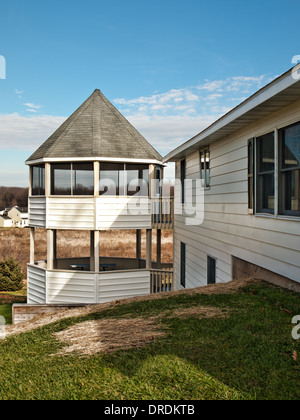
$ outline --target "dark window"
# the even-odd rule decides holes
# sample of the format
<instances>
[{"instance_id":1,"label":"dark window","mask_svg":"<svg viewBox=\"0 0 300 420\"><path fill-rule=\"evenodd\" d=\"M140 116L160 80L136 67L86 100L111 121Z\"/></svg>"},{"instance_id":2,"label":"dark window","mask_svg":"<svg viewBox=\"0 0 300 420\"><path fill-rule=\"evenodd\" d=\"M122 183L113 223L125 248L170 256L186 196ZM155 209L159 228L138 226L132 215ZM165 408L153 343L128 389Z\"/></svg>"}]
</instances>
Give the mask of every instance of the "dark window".
<instances>
[{"instance_id":1,"label":"dark window","mask_svg":"<svg viewBox=\"0 0 300 420\"><path fill-rule=\"evenodd\" d=\"M185 202L185 188L186 170L186 160L182 160L180 164L180 170L181 188L181 195L182 193L181 201L183 205Z\"/></svg>"},{"instance_id":2,"label":"dark window","mask_svg":"<svg viewBox=\"0 0 300 420\"><path fill-rule=\"evenodd\" d=\"M130 196L134 195L143 196L149 196L149 165L126 164L127 188L127 195Z\"/></svg>"},{"instance_id":3,"label":"dark window","mask_svg":"<svg viewBox=\"0 0 300 420\"><path fill-rule=\"evenodd\" d=\"M149 165L114 163L100 163L100 195L120 196L125 195L131 196L135 195L140 196L149 196Z\"/></svg>"},{"instance_id":4,"label":"dark window","mask_svg":"<svg viewBox=\"0 0 300 420\"><path fill-rule=\"evenodd\" d=\"M207 150L200 152L200 174L201 184L202 188L209 188L210 184L210 152Z\"/></svg>"},{"instance_id":5,"label":"dark window","mask_svg":"<svg viewBox=\"0 0 300 420\"><path fill-rule=\"evenodd\" d=\"M181 286L185 288L186 286L186 244L181 242L181 265L180 278L180 282Z\"/></svg>"},{"instance_id":6,"label":"dark window","mask_svg":"<svg viewBox=\"0 0 300 420\"><path fill-rule=\"evenodd\" d=\"M216 260L213 258L208 256L207 263L207 280L208 284L215 284L216 282Z\"/></svg>"},{"instance_id":7,"label":"dark window","mask_svg":"<svg viewBox=\"0 0 300 420\"><path fill-rule=\"evenodd\" d=\"M32 189L31 194L34 195L45 195L45 166L43 165L38 165L36 166L32 166L32 170L31 174L32 178Z\"/></svg>"},{"instance_id":8,"label":"dark window","mask_svg":"<svg viewBox=\"0 0 300 420\"><path fill-rule=\"evenodd\" d=\"M279 131L279 152L280 160L279 165L280 169L279 190L279 213L285 215L300 216L300 123L293 125L285 128Z\"/></svg>"},{"instance_id":9,"label":"dark window","mask_svg":"<svg viewBox=\"0 0 300 420\"><path fill-rule=\"evenodd\" d=\"M251 138L248 142L248 207L249 213L253 214L254 210L255 192L254 188L255 182L255 172L254 161L255 163L254 154L254 150L255 140Z\"/></svg>"},{"instance_id":10,"label":"dark window","mask_svg":"<svg viewBox=\"0 0 300 420\"><path fill-rule=\"evenodd\" d=\"M61 163L63 164L51 164L51 195L94 195L94 176L93 163L79 163L67 164Z\"/></svg>"},{"instance_id":11,"label":"dark window","mask_svg":"<svg viewBox=\"0 0 300 420\"><path fill-rule=\"evenodd\" d=\"M274 214L275 188L275 155L274 134L273 132L266 135L257 138L257 185L257 209L256 209L258 213L267 213Z\"/></svg>"}]
</instances>

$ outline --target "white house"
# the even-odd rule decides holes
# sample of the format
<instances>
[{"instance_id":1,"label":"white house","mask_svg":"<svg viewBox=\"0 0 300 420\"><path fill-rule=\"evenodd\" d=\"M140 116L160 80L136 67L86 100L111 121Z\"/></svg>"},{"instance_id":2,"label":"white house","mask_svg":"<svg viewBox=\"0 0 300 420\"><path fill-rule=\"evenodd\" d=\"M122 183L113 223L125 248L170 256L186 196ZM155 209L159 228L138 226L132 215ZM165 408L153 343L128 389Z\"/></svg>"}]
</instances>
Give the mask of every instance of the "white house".
<instances>
[{"instance_id":1,"label":"white house","mask_svg":"<svg viewBox=\"0 0 300 420\"><path fill-rule=\"evenodd\" d=\"M23 228L28 226L29 222L28 208L24 208L17 206L13 206L7 213L7 214L12 220L13 227Z\"/></svg>"},{"instance_id":2,"label":"white house","mask_svg":"<svg viewBox=\"0 0 300 420\"><path fill-rule=\"evenodd\" d=\"M31 235L30 262L28 266L28 304L92 304L145 294L172 286L172 271L161 263L161 229L172 228L172 220L167 214L162 218L159 214L152 216L153 204L161 209L162 199L159 192L152 197L150 186L151 182L162 178L164 165L160 155L102 94L99 90L96 90L26 162L30 168L29 209L29 223ZM105 230L133 230L136 234L136 240L133 245L136 250L136 258L110 258L101 256L101 232ZM65 230L77 230L88 231L90 235L90 256L86 258L60 258L57 252L57 233L63 236ZM44 229L47 233L47 261L35 261L35 228ZM141 258L141 230L146 231L147 255L146 261ZM154 263L152 257L152 229L157 229L157 257Z\"/></svg>"},{"instance_id":3,"label":"white house","mask_svg":"<svg viewBox=\"0 0 300 420\"><path fill-rule=\"evenodd\" d=\"M299 288L300 278L300 81L293 68L262 89L203 131L165 156L164 162L176 162L176 177L180 180L194 180L193 184L183 183L175 192L175 214L174 239L175 243L174 272L176 288L192 288L217 282L227 282L237 277L257 277L295 289ZM191 206L189 199L191 195L196 203L196 194L200 188L203 195L199 194L199 200L203 200L203 216L193 221L192 216L187 216ZM200 186L195 184L197 179Z\"/></svg>"}]
</instances>

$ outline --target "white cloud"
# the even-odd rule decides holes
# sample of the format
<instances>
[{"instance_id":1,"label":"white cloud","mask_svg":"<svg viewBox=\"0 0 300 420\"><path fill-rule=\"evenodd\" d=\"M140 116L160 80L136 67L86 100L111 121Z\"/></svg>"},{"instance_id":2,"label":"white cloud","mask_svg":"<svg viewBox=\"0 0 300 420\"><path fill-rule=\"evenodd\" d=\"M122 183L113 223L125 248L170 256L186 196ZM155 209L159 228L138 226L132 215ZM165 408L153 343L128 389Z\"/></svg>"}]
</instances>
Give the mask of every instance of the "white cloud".
<instances>
[{"instance_id":1,"label":"white cloud","mask_svg":"<svg viewBox=\"0 0 300 420\"><path fill-rule=\"evenodd\" d=\"M37 105L33 103L24 103L24 104L27 108L26 110L27 112L36 113L42 108L42 105Z\"/></svg>"},{"instance_id":2,"label":"white cloud","mask_svg":"<svg viewBox=\"0 0 300 420\"><path fill-rule=\"evenodd\" d=\"M171 90L163 93L156 93L152 95L135 98L118 98L113 101L125 116L162 155L166 154L179 145L199 133L236 106L251 94L258 90L273 79L265 75L256 77L240 76L214 81L206 80L201 84L197 86Z\"/></svg>"},{"instance_id":3,"label":"white cloud","mask_svg":"<svg viewBox=\"0 0 300 420\"><path fill-rule=\"evenodd\" d=\"M58 116L44 115L24 117L16 113L11 114L0 115L0 149L14 149L32 152L38 147L65 121L65 117Z\"/></svg>"}]
</instances>

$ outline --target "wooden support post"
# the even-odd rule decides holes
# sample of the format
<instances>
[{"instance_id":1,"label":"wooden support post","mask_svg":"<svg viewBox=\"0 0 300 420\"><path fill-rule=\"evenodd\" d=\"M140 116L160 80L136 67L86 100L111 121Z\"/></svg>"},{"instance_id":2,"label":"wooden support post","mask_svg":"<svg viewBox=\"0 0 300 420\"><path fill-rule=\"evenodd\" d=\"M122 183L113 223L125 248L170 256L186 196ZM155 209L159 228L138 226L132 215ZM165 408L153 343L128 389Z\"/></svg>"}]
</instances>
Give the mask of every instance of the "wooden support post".
<instances>
[{"instance_id":1,"label":"wooden support post","mask_svg":"<svg viewBox=\"0 0 300 420\"><path fill-rule=\"evenodd\" d=\"M54 230L48 229L47 232L47 270L53 270L54 268Z\"/></svg>"},{"instance_id":2,"label":"wooden support post","mask_svg":"<svg viewBox=\"0 0 300 420\"><path fill-rule=\"evenodd\" d=\"M95 268L94 272L99 272L100 270L100 233L99 231L95 231L94 234L94 254Z\"/></svg>"},{"instance_id":3,"label":"wooden support post","mask_svg":"<svg viewBox=\"0 0 300 420\"><path fill-rule=\"evenodd\" d=\"M95 250L94 245L95 241L94 236L94 231L90 231L90 271L95 271Z\"/></svg>"},{"instance_id":4,"label":"wooden support post","mask_svg":"<svg viewBox=\"0 0 300 420\"><path fill-rule=\"evenodd\" d=\"M157 268L160 269L161 267L161 229L157 229Z\"/></svg>"},{"instance_id":5,"label":"wooden support post","mask_svg":"<svg viewBox=\"0 0 300 420\"><path fill-rule=\"evenodd\" d=\"M136 256L137 260L140 260L141 258L141 231L142 230L138 229L136 231Z\"/></svg>"},{"instance_id":6,"label":"wooden support post","mask_svg":"<svg viewBox=\"0 0 300 420\"><path fill-rule=\"evenodd\" d=\"M50 163L45 163L45 193L46 197L49 197L51 193L51 168Z\"/></svg>"},{"instance_id":7,"label":"wooden support post","mask_svg":"<svg viewBox=\"0 0 300 420\"><path fill-rule=\"evenodd\" d=\"M35 261L35 228L31 227L30 230L30 264L32 264L33 265Z\"/></svg>"},{"instance_id":8,"label":"wooden support post","mask_svg":"<svg viewBox=\"0 0 300 420\"><path fill-rule=\"evenodd\" d=\"M149 270L152 268L152 229L147 229L146 234L146 269Z\"/></svg>"},{"instance_id":9,"label":"wooden support post","mask_svg":"<svg viewBox=\"0 0 300 420\"><path fill-rule=\"evenodd\" d=\"M57 269L57 230L53 230L53 269Z\"/></svg>"}]
</instances>

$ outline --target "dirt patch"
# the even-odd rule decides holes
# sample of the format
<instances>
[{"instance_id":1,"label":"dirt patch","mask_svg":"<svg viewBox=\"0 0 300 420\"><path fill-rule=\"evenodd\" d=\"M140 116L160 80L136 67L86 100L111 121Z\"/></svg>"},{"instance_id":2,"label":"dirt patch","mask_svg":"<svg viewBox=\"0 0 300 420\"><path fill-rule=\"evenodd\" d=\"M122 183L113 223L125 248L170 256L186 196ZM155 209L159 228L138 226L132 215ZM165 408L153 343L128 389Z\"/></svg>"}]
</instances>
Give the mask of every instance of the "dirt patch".
<instances>
[{"instance_id":1,"label":"dirt patch","mask_svg":"<svg viewBox=\"0 0 300 420\"><path fill-rule=\"evenodd\" d=\"M38 316L30 321L11 326L7 326L6 332L7 336L27 332L46 325L68 318L80 316L83 316L94 313L100 313L109 309L113 309L117 305L121 305L145 301L161 299L183 294L189 295L200 294L227 294L235 292L235 291L250 284L257 284L261 283L259 280L249 279L237 280L222 284L209 285L207 286L191 289L147 295L139 297L124 299L120 301L113 302L82 307L65 310L50 314Z\"/></svg>"},{"instance_id":2,"label":"dirt patch","mask_svg":"<svg viewBox=\"0 0 300 420\"><path fill-rule=\"evenodd\" d=\"M195 307L179 309L178 309L173 312L171 316L189 318L187 317L207 318L226 318L228 315L230 311L214 307L206 306L197 306Z\"/></svg>"},{"instance_id":3,"label":"dirt patch","mask_svg":"<svg viewBox=\"0 0 300 420\"><path fill-rule=\"evenodd\" d=\"M70 345L64 348L56 355L66 355L75 352L80 355L85 356L91 356L100 352L111 353L120 350L143 347L157 338L162 336L166 333L159 331L156 322L157 318L153 317L154 318L114 319L113 318L94 321L89 321L77 324L67 329L55 334L55 336L62 342Z\"/></svg>"}]
</instances>

